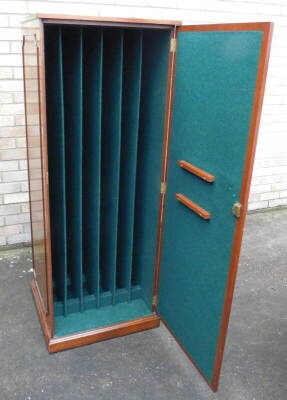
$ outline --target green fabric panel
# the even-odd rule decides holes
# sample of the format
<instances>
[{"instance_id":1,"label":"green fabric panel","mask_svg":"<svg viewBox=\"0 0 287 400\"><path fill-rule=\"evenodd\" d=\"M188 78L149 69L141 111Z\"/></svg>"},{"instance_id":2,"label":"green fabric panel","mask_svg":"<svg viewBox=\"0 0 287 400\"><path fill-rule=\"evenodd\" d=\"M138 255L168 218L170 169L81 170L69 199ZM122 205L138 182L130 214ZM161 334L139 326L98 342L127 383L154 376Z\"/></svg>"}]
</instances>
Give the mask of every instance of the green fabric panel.
<instances>
[{"instance_id":1,"label":"green fabric panel","mask_svg":"<svg viewBox=\"0 0 287 400\"><path fill-rule=\"evenodd\" d=\"M152 315L151 311L141 299L130 302L122 303L111 306L103 307L99 309L95 309L87 310L81 313L76 313L70 314L66 317L61 316L55 317L55 336L61 336L91 329L93 329L134 319Z\"/></svg>"},{"instance_id":2,"label":"green fabric panel","mask_svg":"<svg viewBox=\"0 0 287 400\"><path fill-rule=\"evenodd\" d=\"M65 129L66 173L66 196L67 230L68 267L71 278L73 295L78 298L83 309L83 285L82 262L82 132L83 128L82 67L82 28L62 27L63 37L64 97L65 111Z\"/></svg>"},{"instance_id":3,"label":"green fabric panel","mask_svg":"<svg viewBox=\"0 0 287 400\"><path fill-rule=\"evenodd\" d=\"M158 216L160 189L160 180L162 156L162 150L167 81L170 35L170 31L152 30L145 30L143 37L143 59L139 138L138 147L138 160L136 194L134 243L133 266L133 274L132 279L134 284L139 284L142 288L144 299L151 306L152 296L153 282L156 246L156 236Z\"/></svg>"},{"instance_id":4,"label":"green fabric panel","mask_svg":"<svg viewBox=\"0 0 287 400\"><path fill-rule=\"evenodd\" d=\"M63 302L63 311L65 315L67 311L66 305L67 299L67 259L66 236L66 222L65 205L66 201L65 186L65 149L64 126L63 82L62 59L62 35L61 28L55 26L45 27L45 38L46 58L45 62L46 70L46 90L47 112L48 144L49 166L50 211L51 215L51 235L52 255L53 277L56 297Z\"/></svg>"},{"instance_id":5,"label":"green fabric panel","mask_svg":"<svg viewBox=\"0 0 287 400\"><path fill-rule=\"evenodd\" d=\"M135 205L136 172L137 166L138 137L141 81L142 57L142 30L128 29L124 31L123 70L123 91L122 114L121 153L120 182L119 210L118 231L118 247L117 270L117 287L131 290L132 261L133 249L133 240Z\"/></svg>"},{"instance_id":6,"label":"green fabric panel","mask_svg":"<svg viewBox=\"0 0 287 400\"><path fill-rule=\"evenodd\" d=\"M103 66L103 92L102 137L101 189L101 248L100 252L101 286L103 290L110 290L114 297L116 288L116 271L117 251L118 211L120 171L121 121L122 81L123 55L123 29L104 28L104 35Z\"/></svg>"},{"instance_id":7,"label":"green fabric panel","mask_svg":"<svg viewBox=\"0 0 287 400\"><path fill-rule=\"evenodd\" d=\"M100 279L99 262L100 240L100 197L101 175L101 123L102 101L102 54L103 46L102 29L87 28L84 32L83 48L84 62L83 68L84 114L83 156L83 247L84 253L83 255L84 271L86 278L86 288L90 294L95 294L96 298L96 305L99 306L100 302Z\"/></svg>"},{"instance_id":8,"label":"green fabric panel","mask_svg":"<svg viewBox=\"0 0 287 400\"><path fill-rule=\"evenodd\" d=\"M176 65L176 78L169 165L162 263L160 281L159 311L178 339L195 361L210 382L212 378L214 363L235 228L236 219L231 212L233 203L239 200L250 122L262 36L260 31L240 31L236 32L179 32ZM205 221L177 201L174 196L180 192L213 214L210 221ZM214 175L217 179L213 184L207 183L177 166L177 160L185 160Z\"/></svg>"},{"instance_id":9,"label":"green fabric panel","mask_svg":"<svg viewBox=\"0 0 287 400\"><path fill-rule=\"evenodd\" d=\"M130 301L131 293L133 299L137 299L142 298L142 292L140 286L134 286L131 288L131 292L124 288L120 289L117 289L115 297L115 302L116 304L125 302ZM70 298L67 302L67 310L68 314L80 312L79 301L75 298ZM100 295L100 301L101 307L112 305L113 303L112 293L108 291L109 292L102 292ZM95 308L95 296L90 294L84 294L84 309L86 310ZM54 301L54 316L63 316L63 303L60 301Z\"/></svg>"}]
</instances>

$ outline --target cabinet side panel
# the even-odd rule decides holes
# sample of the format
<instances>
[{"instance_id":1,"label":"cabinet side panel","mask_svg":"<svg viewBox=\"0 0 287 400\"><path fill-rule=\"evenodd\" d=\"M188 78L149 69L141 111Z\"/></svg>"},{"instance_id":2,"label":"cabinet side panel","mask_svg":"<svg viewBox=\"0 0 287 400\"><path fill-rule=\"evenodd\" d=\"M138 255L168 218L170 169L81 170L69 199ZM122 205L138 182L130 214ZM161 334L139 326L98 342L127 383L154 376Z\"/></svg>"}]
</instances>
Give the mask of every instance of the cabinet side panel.
<instances>
[{"instance_id":1,"label":"cabinet side panel","mask_svg":"<svg viewBox=\"0 0 287 400\"><path fill-rule=\"evenodd\" d=\"M42 27L37 19L26 24L23 28L23 62L24 84L26 129L27 147L28 171L30 202L32 245L33 251L34 280L36 285L42 308L47 317L47 324L52 335L52 316L53 312L52 301L52 291L50 239L48 185L48 175L46 137L45 122L45 112L42 108L45 88L40 84L44 80L40 78L44 73L43 64L44 56L41 42L42 38Z\"/></svg>"}]
</instances>

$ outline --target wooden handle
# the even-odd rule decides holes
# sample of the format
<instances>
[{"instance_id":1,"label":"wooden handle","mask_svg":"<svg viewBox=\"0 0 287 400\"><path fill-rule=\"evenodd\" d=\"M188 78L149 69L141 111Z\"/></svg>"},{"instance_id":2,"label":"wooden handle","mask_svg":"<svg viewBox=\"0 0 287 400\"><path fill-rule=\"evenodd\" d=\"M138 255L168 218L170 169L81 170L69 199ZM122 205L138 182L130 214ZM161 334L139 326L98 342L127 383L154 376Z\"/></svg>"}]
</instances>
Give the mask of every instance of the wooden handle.
<instances>
[{"instance_id":1,"label":"wooden handle","mask_svg":"<svg viewBox=\"0 0 287 400\"><path fill-rule=\"evenodd\" d=\"M179 166L199 177L207 182L211 183L215 181L215 176L214 176L195 166L191 164L186 161L182 160L178 161L178 163Z\"/></svg>"},{"instance_id":2,"label":"wooden handle","mask_svg":"<svg viewBox=\"0 0 287 400\"><path fill-rule=\"evenodd\" d=\"M189 199L185 196L181 194L176 194L175 196L178 201L179 201L198 215L202 218L206 220L210 219L211 218L211 214L207 211Z\"/></svg>"}]
</instances>

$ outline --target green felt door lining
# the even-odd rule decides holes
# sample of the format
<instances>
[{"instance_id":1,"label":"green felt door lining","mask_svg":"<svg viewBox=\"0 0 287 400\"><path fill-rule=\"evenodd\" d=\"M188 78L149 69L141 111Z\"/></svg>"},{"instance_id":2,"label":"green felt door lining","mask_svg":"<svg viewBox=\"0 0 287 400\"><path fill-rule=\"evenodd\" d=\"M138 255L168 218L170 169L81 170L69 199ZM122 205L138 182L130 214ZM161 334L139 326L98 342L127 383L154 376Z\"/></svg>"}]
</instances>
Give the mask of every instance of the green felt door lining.
<instances>
[{"instance_id":1,"label":"green felt door lining","mask_svg":"<svg viewBox=\"0 0 287 400\"><path fill-rule=\"evenodd\" d=\"M246 153L262 37L262 31L208 31L206 32L179 32L176 65L174 101L170 149L164 233L159 295L159 313L209 381L212 380L215 358L235 229L236 219L231 211L233 203L239 201ZM181 193L211 213L211 219L206 221L175 199L175 193ZM178 160L184 160L214 175L217 180L213 183L208 183L178 166Z\"/></svg>"}]
</instances>

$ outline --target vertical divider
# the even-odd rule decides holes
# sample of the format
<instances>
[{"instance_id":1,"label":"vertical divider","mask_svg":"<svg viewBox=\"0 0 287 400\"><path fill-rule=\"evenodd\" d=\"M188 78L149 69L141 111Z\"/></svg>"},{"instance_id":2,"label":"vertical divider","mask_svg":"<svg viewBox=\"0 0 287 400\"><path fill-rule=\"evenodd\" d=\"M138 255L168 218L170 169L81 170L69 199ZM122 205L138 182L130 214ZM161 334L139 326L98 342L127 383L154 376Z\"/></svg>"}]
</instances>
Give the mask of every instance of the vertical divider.
<instances>
[{"instance_id":1,"label":"vertical divider","mask_svg":"<svg viewBox=\"0 0 287 400\"><path fill-rule=\"evenodd\" d=\"M63 65L62 42L62 30L63 29L59 28L59 42L58 46L59 50L59 58L60 80L59 84L60 94L60 103L61 125L61 146L62 154L60 155L61 169L63 171L63 175L61 181L62 182L63 198L62 202L59 202L64 209L66 202L65 177L65 134L64 111L64 100L63 77ZM66 216L65 209L62 210L63 226L63 259L63 280L64 278L63 287L63 305L64 315L67 316L67 265L67 247L66 220Z\"/></svg>"},{"instance_id":2,"label":"vertical divider","mask_svg":"<svg viewBox=\"0 0 287 400\"><path fill-rule=\"evenodd\" d=\"M64 122L64 104L63 81L62 39L62 31L60 27L49 27L45 35L45 45L47 50L46 61L47 112L47 124L50 133L48 137L49 171L49 175L51 224L52 263L53 267L53 278L55 286L56 295L63 305L63 315L67 316L67 253L66 222L65 204L66 200L65 185L65 140L64 133L65 129Z\"/></svg>"},{"instance_id":3,"label":"vertical divider","mask_svg":"<svg viewBox=\"0 0 287 400\"><path fill-rule=\"evenodd\" d=\"M118 229L118 215L120 188L120 171L121 141L121 114L122 92L123 47L123 30L118 28L105 28L104 33L103 74L103 110L102 133L102 146L101 177L102 181L101 188L101 249L100 253L101 263L101 285L103 290L111 292L113 305L115 303L116 285L117 251Z\"/></svg>"},{"instance_id":4,"label":"vertical divider","mask_svg":"<svg viewBox=\"0 0 287 400\"><path fill-rule=\"evenodd\" d=\"M84 101L83 105L84 117L83 156L83 245L84 252L83 257L84 269L87 281L86 287L89 293L95 295L96 299L96 306L100 307L100 272L99 268L100 256L100 206L101 184L101 123L102 101L103 38L103 32L102 28L86 28L84 32L83 53L84 62L83 69L84 84L83 85Z\"/></svg>"},{"instance_id":5,"label":"vertical divider","mask_svg":"<svg viewBox=\"0 0 287 400\"><path fill-rule=\"evenodd\" d=\"M82 139L83 109L82 86L83 39L83 35L82 28L66 27L62 29L63 35L63 55L64 77L65 128L66 150L66 198L67 232L67 242L68 266L71 278L72 295L79 299L79 308L83 312L83 282L82 259Z\"/></svg>"},{"instance_id":6,"label":"vertical divider","mask_svg":"<svg viewBox=\"0 0 287 400\"><path fill-rule=\"evenodd\" d=\"M137 169L138 141L141 85L142 63L142 53L143 31L138 30L125 30L124 41L123 83L122 120L121 155L120 184L121 195L119 201L118 248L118 254L117 263L118 267L117 274L117 286L128 290L128 300L131 300L131 287L133 256L133 241L135 210L136 181Z\"/></svg>"}]
</instances>

